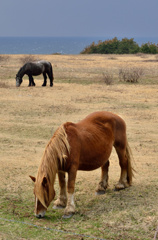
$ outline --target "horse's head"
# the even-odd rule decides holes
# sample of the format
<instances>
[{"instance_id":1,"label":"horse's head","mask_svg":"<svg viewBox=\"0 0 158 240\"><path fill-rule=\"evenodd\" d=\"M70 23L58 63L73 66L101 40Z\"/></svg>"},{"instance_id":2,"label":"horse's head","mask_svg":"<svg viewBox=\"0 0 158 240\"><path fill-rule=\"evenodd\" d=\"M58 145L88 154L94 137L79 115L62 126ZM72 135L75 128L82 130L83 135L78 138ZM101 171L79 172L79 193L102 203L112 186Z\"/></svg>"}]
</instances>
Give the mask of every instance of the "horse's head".
<instances>
[{"instance_id":1,"label":"horse's head","mask_svg":"<svg viewBox=\"0 0 158 240\"><path fill-rule=\"evenodd\" d=\"M20 86L22 82L22 78L16 75L16 87L19 87Z\"/></svg>"},{"instance_id":2,"label":"horse's head","mask_svg":"<svg viewBox=\"0 0 158 240\"><path fill-rule=\"evenodd\" d=\"M35 184L34 186L35 204L35 216L39 218L44 217L46 211L52 200L54 199L55 195L55 191L53 186L52 186L46 176L42 178L37 180L35 177L30 176L30 177Z\"/></svg>"}]
</instances>

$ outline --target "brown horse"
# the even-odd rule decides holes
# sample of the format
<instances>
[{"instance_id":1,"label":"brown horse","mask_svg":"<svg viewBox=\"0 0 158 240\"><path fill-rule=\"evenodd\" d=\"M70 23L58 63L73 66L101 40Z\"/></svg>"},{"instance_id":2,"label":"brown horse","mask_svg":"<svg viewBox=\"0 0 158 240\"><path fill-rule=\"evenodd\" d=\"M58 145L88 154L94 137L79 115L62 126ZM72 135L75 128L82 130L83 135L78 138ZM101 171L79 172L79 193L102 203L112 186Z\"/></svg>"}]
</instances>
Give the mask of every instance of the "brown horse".
<instances>
[{"instance_id":1,"label":"brown horse","mask_svg":"<svg viewBox=\"0 0 158 240\"><path fill-rule=\"evenodd\" d=\"M115 187L118 191L132 185L133 169L131 165L131 154L126 135L126 126L123 119L112 113L103 111L101 112L96 112L89 115L84 119L76 124L75 123L67 122L62 125L58 128L46 147L37 173L37 178L30 176L35 183L34 189L35 199L35 211L36 217L43 217L48 207L55 196L54 183L56 174L58 174L60 189L59 198L54 203L54 208L65 208L64 217L71 217L75 211L74 194L76 175L78 170L90 171L101 167L101 179L96 190L96 194L104 194L108 184L108 175L109 159L113 145L115 148L118 156L121 169L121 173L119 181ZM66 190L65 173L68 172L68 181L67 192Z\"/></svg>"}]
</instances>

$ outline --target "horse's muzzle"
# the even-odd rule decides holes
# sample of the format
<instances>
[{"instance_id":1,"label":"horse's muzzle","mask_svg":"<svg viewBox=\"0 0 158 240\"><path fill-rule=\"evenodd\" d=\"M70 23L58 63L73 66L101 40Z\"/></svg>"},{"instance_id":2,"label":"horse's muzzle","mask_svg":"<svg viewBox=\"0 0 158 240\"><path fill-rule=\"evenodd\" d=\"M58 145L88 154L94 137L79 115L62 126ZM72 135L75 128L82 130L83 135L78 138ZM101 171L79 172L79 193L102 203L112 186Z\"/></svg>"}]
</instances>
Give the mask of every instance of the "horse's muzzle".
<instances>
[{"instance_id":1,"label":"horse's muzzle","mask_svg":"<svg viewBox=\"0 0 158 240\"><path fill-rule=\"evenodd\" d=\"M16 82L16 87L20 87L20 83L18 82Z\"/></svg>"},{"instance_id":2,"label":"horse's muzzle","mask_svg":"<svg viewBox=\"0 0 158 240\"><path fill-rule=\"evenodd\" d=\"M39 219L44 217L45 215L45 210L44 212L37 214L34 215L38 218L39 218Z\"/></svg>"}]
</instances>

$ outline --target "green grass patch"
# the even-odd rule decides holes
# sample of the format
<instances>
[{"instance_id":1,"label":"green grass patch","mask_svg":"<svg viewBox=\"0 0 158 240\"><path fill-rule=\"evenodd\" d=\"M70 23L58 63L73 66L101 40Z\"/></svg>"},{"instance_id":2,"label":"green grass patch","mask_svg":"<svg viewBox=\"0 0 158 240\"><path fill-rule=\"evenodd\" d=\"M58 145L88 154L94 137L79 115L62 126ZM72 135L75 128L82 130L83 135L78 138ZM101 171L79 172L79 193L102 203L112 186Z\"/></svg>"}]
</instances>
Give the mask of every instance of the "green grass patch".
<instances>
[{"instance_id":1,"label":"green grass patch","mask_svg":"<svg viewBox=\"0 0 158 240\"><path fill-rule=\"evenodd\" d=\"M76 192L76 214L70 219L62 219L63 210L54 210L51 205L48 210L44 219L36 219L33 214L34 202L34 198L30 191L27 193L22 189L11 194L3 189L2 193L0 212L0 231L5 235L15 239L25 238L26 239L68 239L66 238L75 239L97 238L108 239L143 239L150 240L154 235L154 230L156 225L155 212L156 209L152 202L155 195L155 184L147 186L141 187L136 186L121 192L115 192L109 189L105 196L95 196L94 194L86 195L81 195L79 191ZM137 190L139 193L135 194Z\"/></svg>"}]
</instances>

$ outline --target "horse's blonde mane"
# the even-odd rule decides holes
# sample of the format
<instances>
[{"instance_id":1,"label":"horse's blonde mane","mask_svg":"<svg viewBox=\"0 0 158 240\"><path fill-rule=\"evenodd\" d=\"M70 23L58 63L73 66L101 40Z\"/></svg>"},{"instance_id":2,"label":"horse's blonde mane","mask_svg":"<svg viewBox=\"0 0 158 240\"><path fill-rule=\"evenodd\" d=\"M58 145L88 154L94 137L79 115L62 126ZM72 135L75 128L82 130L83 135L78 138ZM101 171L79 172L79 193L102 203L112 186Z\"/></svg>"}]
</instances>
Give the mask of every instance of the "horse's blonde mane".
<instances>
[{"instance_id":1,"label":"horse's blonde mane","mask_svg":"<svg viewBox=\"0 0 158 240\"><path fill-rule=\"evenodd\" d=\"M70 147L65 130L63 125L61 125L56 131L53 136L49 142L46 147L38 169L37 179L40 178L42 178L44 176L48 177L52 185L53 182L54 184L55 178L55 176L58 171L58 165L63 166L70 151Z\"/></svg>"}]
</instances>

